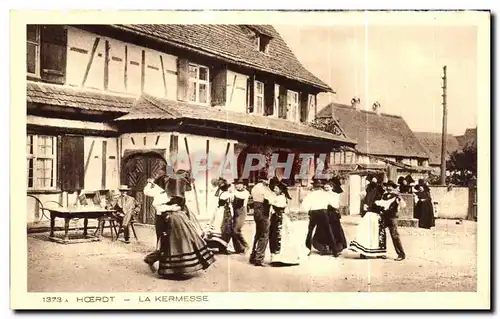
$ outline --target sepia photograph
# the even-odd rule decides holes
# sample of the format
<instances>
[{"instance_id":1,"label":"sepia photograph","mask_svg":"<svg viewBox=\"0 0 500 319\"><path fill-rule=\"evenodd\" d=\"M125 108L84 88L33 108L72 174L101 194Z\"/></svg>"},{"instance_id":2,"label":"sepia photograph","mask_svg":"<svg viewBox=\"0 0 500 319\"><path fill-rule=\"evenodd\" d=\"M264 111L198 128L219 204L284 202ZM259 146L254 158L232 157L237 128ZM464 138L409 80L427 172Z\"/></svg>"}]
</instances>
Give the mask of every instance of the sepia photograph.
<instances>
[{"instance_id":1,"label":"sepia photograph","mask_svg":"<svg viewBox=\"0 0 500 319\"><path fill-rule=\"evenodd\" d=\"M129 12L112 19L96 12L96 19L74 13L55 13L53 19L40 14L17 12L15 28L16 91L19 134L12 133L12 171L17 177L15 196L18 208L11 216L11 271L26 281L17 292L31 296L38 308L128 307L209 307L211 297L220 299L217 307L253 308L252 303L226 305L241 292L265 300L267 292L290 299L281 306L266 304L266 308L301 307L299 293L331 293L318 300L317 308L329 308L327 300L343 293L359 293L370 298L378 293L430 293L472 293L477 307L490 308L489 110L490 12L366 12L164 12ZM427 307L416 297L402 297L402 304L415 308ZM23 300L11 301L19 307Z\"/></svg>"}]
</instances>

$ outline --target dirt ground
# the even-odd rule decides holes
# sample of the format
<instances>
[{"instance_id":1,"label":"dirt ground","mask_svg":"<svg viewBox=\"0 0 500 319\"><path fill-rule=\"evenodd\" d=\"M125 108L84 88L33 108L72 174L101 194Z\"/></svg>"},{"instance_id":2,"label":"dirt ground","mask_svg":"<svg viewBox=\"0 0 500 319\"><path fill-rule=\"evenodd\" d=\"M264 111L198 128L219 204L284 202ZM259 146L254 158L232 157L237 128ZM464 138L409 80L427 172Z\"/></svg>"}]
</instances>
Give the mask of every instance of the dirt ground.
<instances>
[{"instance_id":1,"label":"dirt ground","mask_svg":"<svg viewBox=\"0 0 500 319\"><path fill-rule=\"evenodd\" d=\"M104 239L99 242L72 244L65 245L48 241L48 233L28 234L28 291L33 292L243 292L376 292L476 291L476 223L465 221L458 226L453 220L436 220L436 229L400 228L403 245L407 254L407 259L401 262L393 261L396 256L388 234L389 260L365 260L343 257L336 258L317 255L306 256L308 250L304 250L304 259L298 267L255 267L248 263L248 256L234 255L217 257L217 261L208 269L187 280L167 280L157 278L142 260L145 255L153 250L155 241L154 229L149 226L136 226L139 240L127 245L120 241L111 242L106 229ZM303 247L307 226L307 221L294 221L295 244ZM356 219L347 217L342 220L348 241L354 236ZM244 227L245 237L251 246L255 226L250 223Z\"/></svg>"}]
</instances>

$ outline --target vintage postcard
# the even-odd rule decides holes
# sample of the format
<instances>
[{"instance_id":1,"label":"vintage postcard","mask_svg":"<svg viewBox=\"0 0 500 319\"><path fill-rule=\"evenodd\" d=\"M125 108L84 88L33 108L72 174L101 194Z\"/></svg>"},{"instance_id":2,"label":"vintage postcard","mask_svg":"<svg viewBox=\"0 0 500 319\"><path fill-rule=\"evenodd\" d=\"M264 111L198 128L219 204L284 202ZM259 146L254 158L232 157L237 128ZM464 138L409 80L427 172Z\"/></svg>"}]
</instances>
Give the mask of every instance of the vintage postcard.
<instances>
[{"instance_id":1,"label":"vintage postcard","mask_svg":"<svg viewBox=\"0 0 500 319\"><path fill-rule=\"evenodd\" d=\"M477 11L446 12L376 11L309 12L291 11L122 11L11 12L11 115L11 309L491 309L490 300L490 13Z\"/></svg>"}]
</instances>

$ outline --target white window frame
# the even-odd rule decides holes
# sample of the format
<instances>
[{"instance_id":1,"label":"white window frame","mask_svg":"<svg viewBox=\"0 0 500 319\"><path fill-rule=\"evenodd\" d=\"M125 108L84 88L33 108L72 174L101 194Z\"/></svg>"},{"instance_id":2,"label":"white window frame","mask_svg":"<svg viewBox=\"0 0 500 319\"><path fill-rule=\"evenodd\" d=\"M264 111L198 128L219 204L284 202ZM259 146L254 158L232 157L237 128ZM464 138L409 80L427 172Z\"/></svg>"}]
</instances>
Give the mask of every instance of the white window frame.
<instances>
[{"instance_id":1,"label":"white window frame","mask_svg":"<svg viewBox=\"0 0 500 319\"><path fill-rule=\"evenodd\" d=\"M294 121L292 122L297 122L300 120L299 107L299 102L300 104L299 97L299 93L295 91L289 90L287 90L287 120ZM291 98L293 99L294 95L296 98L296 102L292 104ZM294 109L294 112L291 111Z\"/></svg>"},{"instance_id":2,"label":"white window frame","mask_svg":"<svg viewBox=\"0 0 500 319\"><path fill-rule=\"evenodd\" d=\"M255 82L254 80L254 99L253 114L263 115L264 113L265 106L264 93L264 83L256 80ZM257 108L257 101L259 97L262 99L262 103L261 108L259 111ZM262 91L259 95L258 88L259 84L261 86L262 90Z\"/></svg>"},{"instance_id":3,"label":"white window frame","mask_svg":"<svg viewBox=\"0 0 500 319\"><path fill-rule=\"evenodd\" d=\"M191 63L189 63L188 68L188 75L189 73L189 68L192 67L196 68L196 78L191 78L193 77L189 76L189 81L190 83L194 83L196 94L196 100L194 101L189 100L190 103L195 103L203 105L209 105L210 103L210 70L207 66ZM207 88L207 98L206 102L200 102L200 84L205 84ZM200 68L202 68L206 69L206 80L200 80L199 76L200 74Z\"/></svg>"},{"instance_id":4,"label":"white window frame","mask_svg":"<svg viewBox=\"0 0 500 319\"><path fill-rule=\"evenodd\" d=\"M36 41L32 41L27 39L27 44L31 44L35 46L36 50L35 57L35 73L31 73L27 70L26 70L28 75L36 77L40 77L40 61L41 57L40 57L41 37L41 33L40 26L35 26L36 32Z\"/></svg>"},{"instance_id":5,"label":"white window frame","mask_svg":"<svg viewBox=\"0 0 500 319\"><path fill-rule=\"evenodd\" d=\"M315 115L314 112L316 104L315 97L316 96L312 94L308 94L308 103L307 105L308 109L307 122L310 122L315 119Z\"/></svg>"},{"instance_id":6,"label":"white window frame","mask_svg":"<svg viewBox=\"0 0 500 319\"><path fill-rule=\"evenodd\" d=\"M43 135L27 134L27 137L32 135L32 148L33 150L31 154L27 152L27 160L31 159L33 162L33 184L30 188L28 180L29 175L28 171L29 167L27 164L27 186L28 190L55 190L57 187L57 136ZM52 167L52 180L51 182L52 186L39 187L38 180L41 176L38 176L38 159L51 159L53 164ZM43 156L38 154L38 147L39 137L49 137L52 141L52 154Z\"/></svg>"}]
</instances>

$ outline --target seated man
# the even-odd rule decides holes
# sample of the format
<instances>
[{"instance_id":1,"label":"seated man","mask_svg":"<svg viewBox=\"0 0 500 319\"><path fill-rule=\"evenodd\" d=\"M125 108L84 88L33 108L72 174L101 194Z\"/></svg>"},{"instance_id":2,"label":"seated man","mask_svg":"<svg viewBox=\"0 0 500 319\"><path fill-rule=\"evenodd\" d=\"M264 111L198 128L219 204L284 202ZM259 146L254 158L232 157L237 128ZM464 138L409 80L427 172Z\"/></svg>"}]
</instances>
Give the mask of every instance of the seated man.
<instances>
[{"instance_id":1,"label":"seated man","mask_svg":"<svg viewBox=\"0 0 500 319\"><path fill-rule=\"evenodd\" d=\"M124 238L126 244L130 243L130 222L135 215L139 213L141 207L137 200L128 194L128 192L131 189L126 185L121 185L117 193L114 194L110 202L108 203L107 208L116 210L115 216L120 224L120 226L123 226L124 232Z\"/></svg>"}]
</instances>

